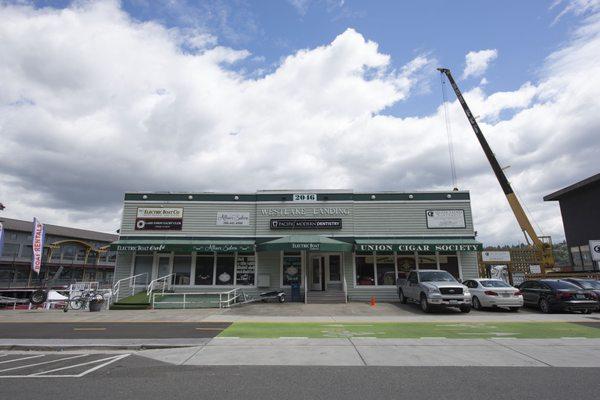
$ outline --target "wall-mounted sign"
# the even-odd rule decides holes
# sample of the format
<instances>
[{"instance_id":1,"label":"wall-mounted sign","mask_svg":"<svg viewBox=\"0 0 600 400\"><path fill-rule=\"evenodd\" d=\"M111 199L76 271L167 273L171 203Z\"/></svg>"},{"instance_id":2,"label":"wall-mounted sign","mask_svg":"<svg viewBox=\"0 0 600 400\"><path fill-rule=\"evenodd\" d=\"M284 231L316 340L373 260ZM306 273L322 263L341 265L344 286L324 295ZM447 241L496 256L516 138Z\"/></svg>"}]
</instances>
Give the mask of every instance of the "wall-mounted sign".
<instances>
[{"instance_id":1,"label":"wall-mounted sign","mask_svg":"<svg viewBox=\"0 0 600 400\"><path fill-rule=\"evenodd\" d=\"M350 207L328 207L306 208L297 207L289 208L276 208L264 208L259 210L260 215L267 216L279 216L283 217L290 216L304 216L308 217L313 216L339 216L350 215Z\"/></svg>"},{"instance_id":2,"label":"wall-mounted sign","mask_svg":"<svg viewBox=\"0 0 600 400\"><path fill-rule=\"evenodd\" d=\"M600 240L590 240L589 242L589 246L593 262L594 261L600 261Z\"/></svg>"},{"instance_id":3,"label":"wall-mounted sign","mask_svg":"<svg viewBox=\"0 0 600 400\"><path fill-rule=\"evenodd\" d=\"M132 251L141 252L154 251L158 252L166 250L166 246L161 244L162 245L141 244L136 245L116 245L116 247L111 245L111 250L122 251Z\"/></svg>"},{"instance_id":4,"label":"wall-mounted sign","mask_svg":"<svg viewBox=\"0 0 600 400\"><path fill-rule=\"evenodd\" d=\"M250 223L250 214L247 212L239 212L221 211L217 211L216 225L221 226L248 226Z\"/></svg>"},{"instance_id":5,"label":"wall-mounted sign","mask_svg":"<svg viewBox=\"0 0 600 400\"><path fill-rule=\"evenodd\" d=\"M137 208L137 216L135 224L135 230L182 230L183 216L183 208L171 208L156 207L152 208Z\"/></svg>"},{"instance_id":6,"label":"wall-mounted sign","mask_svg":"<svg viewBox=\"0 0 600 400\"><path fill-rule=\"evenodd\" d=\"M236 284L241 285L254 285L256 268L255 256L244 256L238 255L237 259L236 276Z\"/></svg>"},{"instance_id":7,"label":"wall-mounted sign","mask_svg":"<svg viewBox=\"0 0 600 400\"><path fill-rule=\"evenodd\" d=\"M191 250L199 252L213 252L224 253L245 252L254 252L254 245L229 244L209 244L205 245L193 245Z\"/></svg>"},{"instance_id":8,"label":"wall-mounted sign","mask_svg":"<svg viewBox=\"0 0 600 400\"><path fill-rule=\"evenodd\" d=\"M510 257L510 251L483 251L482 254L482 261L487 262L510 262L511 258Z\"/></svg>"},{"instance_id":9,"label":"wall-mounted sign","mask_svg":"<svg viewBox=\"0 0 600 400\"><path fill-rule=\"evenodd\" d=\"M464 210L427 210L426 213L427 228L433 229L444 228L466 228L466 223L464 214Z\"/></svg>"},{"instance_id":10,"label":"wall-mounted sign","mask_svg":"<svg viewBox=\"0 0 600 400\"><path fill-rule=\"evenodd\" d=\"M540 274L541 272L541 267L540 265L536 265L532 264L533 265L529 265L529 270L531 274Z\"/></svg>"},{"instance_id":11,"label":"wall-mounted sign","mask_svg":"<svg viewBox=\"0 0 600 400\"><path fill-rule=\"evenodd\" d=\"M293 201L296 202L317 202L317 196L316 194L302 193L300 194L293 194Z\"/></svg>"},{"instance_id":12,"label":"wall-mounted sign","mask_svg":"<svg viewBox=\"0 0 600 400\"><path fill-rule=\"evenodd\" d=\"M300 230L329 229L342 229L342 219L334 219L270 219L270 229L275 230Z\"/></svg>"},{"instance_id":13,"label":"wall-mounted sign","mask_svg":"<svg viewBox=\"0 0 600 400\"><path fill-rule=\"evenodd\" d=\"M482 245L478 243L479 244L356 244L356 250L360 252L371 252L375 251L384 252L391 252L395 251L402 252L424 252L447 251L478 251L482 249Z\"/></svg>"}]
</instances>

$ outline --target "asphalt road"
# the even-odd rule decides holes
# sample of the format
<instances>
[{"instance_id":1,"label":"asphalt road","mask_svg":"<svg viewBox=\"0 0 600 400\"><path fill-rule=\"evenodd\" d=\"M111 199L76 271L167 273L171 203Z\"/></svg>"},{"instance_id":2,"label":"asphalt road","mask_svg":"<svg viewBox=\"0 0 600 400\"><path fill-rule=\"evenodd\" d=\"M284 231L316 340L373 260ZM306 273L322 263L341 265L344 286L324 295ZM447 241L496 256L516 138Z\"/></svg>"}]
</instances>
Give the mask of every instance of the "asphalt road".
<instances>
[{"instance_id":1,"label":"asphalt road","mask_svg":"<svg viewBox=\"0 0 600 400\"><path fill-rule=\"evenodd\" d=\"M561 368L513 367L509 368L443 367L202 367L167 365L161 362L131 355L80 378L9 378L0 380L0 399L32 399L39 398L62 399L125 399L162 400L166 398L187 399L229 399L292 400L319 399L338 400L392 399L429 400L434 399L487 400L502 399L572 399L595 398L600 388L600 368Z\"/></svg>"},{"instance_id":2,"label":"asphalt road","mask_svg":"<svg viewBox=\"0 0 600 400\"><path fill-rule=\"evenodd\" d=\"M49 323L0 323L0 339L156 339L179 338L213 338L230 325L230 323L112 323Z\"/></svg>"}]
</instances>

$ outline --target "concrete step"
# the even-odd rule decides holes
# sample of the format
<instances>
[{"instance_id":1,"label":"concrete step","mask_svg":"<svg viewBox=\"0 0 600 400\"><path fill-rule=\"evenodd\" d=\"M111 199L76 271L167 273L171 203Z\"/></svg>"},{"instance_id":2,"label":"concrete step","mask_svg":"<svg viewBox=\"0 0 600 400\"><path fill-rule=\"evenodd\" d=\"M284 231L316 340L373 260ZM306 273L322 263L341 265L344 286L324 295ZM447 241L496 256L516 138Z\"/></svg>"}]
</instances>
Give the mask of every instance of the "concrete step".
<instances>
[{"instance_id":1,"label":"concrete step","mask_svg":"<svg viewBox=\"0 0 600 400\"><path fill-rule=\"evenodd\" d=\"M311 304L317 304L340 303L345 303L346 301L345 295L343 291L333 291L330 290L326 291L309 291L307 294L307 303Z\"/></svg>"}]
</instances>

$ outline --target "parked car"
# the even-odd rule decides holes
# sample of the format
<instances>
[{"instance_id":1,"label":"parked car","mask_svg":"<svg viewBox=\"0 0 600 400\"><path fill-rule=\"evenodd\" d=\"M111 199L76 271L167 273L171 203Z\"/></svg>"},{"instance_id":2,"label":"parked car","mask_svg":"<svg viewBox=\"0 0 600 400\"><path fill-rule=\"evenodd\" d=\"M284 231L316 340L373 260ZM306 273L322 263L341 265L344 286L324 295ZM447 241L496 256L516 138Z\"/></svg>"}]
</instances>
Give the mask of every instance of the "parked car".
<instances>
[{"instance_id":1,"label":"parked car","mask_svg":"<svg viewBox=\"0 0 600 400\"><path fill-rule=\"evenodd\" d=\"M521 292L516 288L506 283L500 279L474 279L463 282L464 285L468 287L472 298L472 305L474 309L479 310L491 307L501 307L510 309L512 311L518 311L523 305L523 297Z\"/></svg>"},{"instance_id":2,"label":"parked car","mask_svg":"<svg viewBox=\"0 0 600 400\"><path fill-rule=\"evenodd\" d=\"M574 284L582 289L591 291L595 296L599 306L598 310L600 310L600 281L590 279L568 278L563 280Z\"/></svg>"},{"instance_id":3,"label":"parked car","mask_svg":"<svg viewBox=\"0 0 600 400\"><path fill-rule=\"evenodd\" d=\"M417 271L411 271L406 279L398 280L398 293L400 301L405 304L408 300L418 302L424 312L430 312L435 307L458 307L462 313L466 313L470 312L471 306L471 296L467 287L456 280L451 274L446 271L440 270L419 270Z\"/></svg>"},{"instance_id":4,"label":"parked car","mask_svg":"<svg viewBox=\"0 0 600 400\"><path fill-rule=\"evenodd\" d=\"M544 279L538 281L532 280L523 282L519 287L520 291L523 293L524 305L529 306L538 307L542 312L547 313L554 311L578 311L584 313L590 313L599 306L592 292L584 290L573 284L563 280Z\"/></svg>"}]
</instances>

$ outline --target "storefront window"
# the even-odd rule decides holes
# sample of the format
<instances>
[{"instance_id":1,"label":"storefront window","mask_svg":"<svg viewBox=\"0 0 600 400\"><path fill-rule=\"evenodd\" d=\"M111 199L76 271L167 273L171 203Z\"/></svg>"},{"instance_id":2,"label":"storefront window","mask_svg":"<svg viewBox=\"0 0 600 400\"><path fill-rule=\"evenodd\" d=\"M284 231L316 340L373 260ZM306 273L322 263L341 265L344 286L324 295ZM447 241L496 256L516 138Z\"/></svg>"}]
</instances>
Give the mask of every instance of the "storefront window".
<instances>
[{"instance_id":1,"label":"storefront window","mask_svg":"<svg viewBox=\"0 0 600 400\"><path fill-rule=\"evenodd\" d=\"M214 256L198 256L196 259L195 282L195 285L213 285L214 261Z\"/></svg>"},{"instance_id":2,"label":"storefront window","mask_svg":"<svg viewBox=\"0 0 600 400\"><path fill-rule=\"evenodd\" d=\"M458 258L455 253L450 254L439 254L439 259L440 269L447 271L452 275L458 280L460 280L460 275L459 271Z\"/></svg>"},{"instance_id":3,"label":"storefront window","mask_svg":"<svg viewBox=\"0 0 600 400\"><path fill-rule=\"evenodd\" d=\"M583 264L586 270L590 270L593 269L593 261L591 257L591 253L589 248L589 244L584 246L580 246L580 251Z\"/></svg>"},{"instance_id":4,"label":"storefront window","mask_svg":"<svg viewBox=\"0 0 600 400\"><path fill-rule=\"evenodd\" d=\"M192 260L190 256L177 256L177 255L173 257L173 285L189 285L191 282L191 260Z\"/></svg>"},{"instance_id":5,"label":"storefront window","mask_svg":"<svg viewBox=\"0 0 600 400\"><path fill-rule=\"evenodd\" d=\"M414 254L399 254L397 258L398 272L398 279L406 279L410 271L416 269L416 266Z\"/></svg>"},{"instance_id":6,"label":"storefront window","mask_svg":"<svg viewBox=\"0 0 600 400\"><path fill-rule=\"evenodd\" d=\"M139 254L135 256L134 267L134 275L145 274L145 278L143 277L136 278L136 282L138 282L141 284L145 284L149 283L151 278L152 273L153 255L141 255ZM80 278L76 279L79 280Z\"/></svg>"},{"instance_id":7,"label":"storefront window","mask_svg":"<svg viewBox=\"0 0 600 400\"><path fill-rule=\"evenodd\" d=\"M301 283L302 265L302 259L300 253L284 253L282 266L283 276L282 282L285 287L294 283Z\"/></svg>"},{"instance_id":8,"label":"storefront window","mask_svg":"<svg viewBox=\"0 0 600 400\"><path fill-rule=\"evenodd\" d=\"M329 258L329 281L340 281L341 279L341 256L339 255L330 255Z\"/></svg>"},{"instance_id":9,"label":"storefront window","mask_svg":"<svg viewBox=\"0 0 600 400\"><path fill-rule=\"evenodd\" d=\"M395 285L396 281L395 276L395 267L394 258L393 254L388 256L376 256L377 283L378 286L387 285Z\"/></svg>"},{"instance_id":10,"label":"storefront window","mask_svg":"<svg viewBox=\"0 0 600 400\"><path fill-rule=\"evenodd\" d=\"M356 285L364 285L366 286L375 284L374 263L374 256L356 256Z\"/></svg>"},{"instance_id":11,"label":"storefront window","mask_svg":"<svg viewBox=\"0 0 600 400\"><path fill-rule=\"evenodd\" d=\"M418 257L418 268L421 269L437 269L437 265L436 256L435 254L419 254Z\"/></svg>"},{"instance_id":12,"label":"storefront window","mask_svg":"<svg viewBox=\"0 0 600 400\"><path fill-rule=\"evenodd\" d=\"M232 256L221 256L217 256L216 275L216 285L233 285L234 277L235 258Z\"/></svg>"},{"instance_id":13,"label":"storefront window","mask_svg":"<svg viewBox=\"0 0 600 400\"><path fill-rule=\"evenodd\" d=\"M51 259L55 261L57 261L61 259L61 248L56 248L52 249L52 254Z\"/></svg>"},{"instance_id":14,"label":"storefront window","mask_svg":"<svg viewBox=\"0 0 600 400\"><path fill-rule=\"evenodd\" d=\"M254 255L237 255L236 278L236 285L254 285L255 279L256 264Z\"/></svg>"},{"instance_id":15,"label":"storefront window","mask_svg":"<svg viewBox=\"0 0 600 400\"><path fill-rule=\"evenodd\" d=\"M62 249L62 254L63 260L67 260L70 261L75 259L75 254L77 249L73 246L64 246Z\"/></svg>"},{"instance_id":16,"label":"storefront window","mask_svg":"<svg viewBox=\"0 0 600 400\"><path fill-rule=\"evenodd\" d=\"M32 245L26 245L21 247L21 257L25 258L29 258L32 257L33 253L32 249Z\"/></svg>"}]
</instances>

